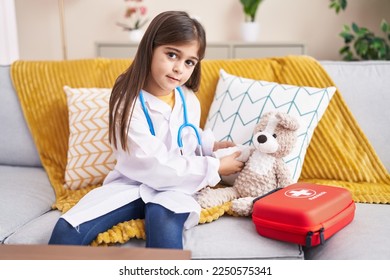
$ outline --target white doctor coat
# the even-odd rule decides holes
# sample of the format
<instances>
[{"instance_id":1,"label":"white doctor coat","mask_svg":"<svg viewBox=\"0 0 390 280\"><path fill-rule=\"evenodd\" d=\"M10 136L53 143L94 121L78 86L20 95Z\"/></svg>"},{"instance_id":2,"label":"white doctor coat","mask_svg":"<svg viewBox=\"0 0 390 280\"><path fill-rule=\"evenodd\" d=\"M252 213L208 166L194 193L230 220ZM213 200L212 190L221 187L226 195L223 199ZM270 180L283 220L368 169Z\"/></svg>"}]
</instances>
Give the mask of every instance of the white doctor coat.
<instances>
[{"instance_id":1,"label":"white doctor coat","mask_svg":"<svg viewBox=\"0 0 390 280\"><path fill-rule=\"evenodd\" d=\"M219 160L211 156L215 139L211 131L204 131L198 130L201 136L203 157L196 155L197 147L197 139L194 132L191 128L185 128L182 133L183 145L183 154L181 156L177 141L178 128L183 124L183 108L180 96L176 89L175 98L175 104L173 109L167 104L151 94L144 91L145 104L153 124L156 136L151 134L145 115L142 109L141 102L137 100L132 117L128 134L128 141L129 153L119 149L114 151L116 156L117 162L114 168L107 176L102 186L91 191L80 200L75 206L61 216L75 227L87 221L94 219L140 198L146 203L151 202L161 205L176 213L191 213L183 226L187 229L198 224L201 208L192 195L206 186L214 186L221 180L218 173L219 165ZM200 104L192 90L182 87L188 110L188 121L198 127L200 122Z\"/></svg>"}]
</instances>

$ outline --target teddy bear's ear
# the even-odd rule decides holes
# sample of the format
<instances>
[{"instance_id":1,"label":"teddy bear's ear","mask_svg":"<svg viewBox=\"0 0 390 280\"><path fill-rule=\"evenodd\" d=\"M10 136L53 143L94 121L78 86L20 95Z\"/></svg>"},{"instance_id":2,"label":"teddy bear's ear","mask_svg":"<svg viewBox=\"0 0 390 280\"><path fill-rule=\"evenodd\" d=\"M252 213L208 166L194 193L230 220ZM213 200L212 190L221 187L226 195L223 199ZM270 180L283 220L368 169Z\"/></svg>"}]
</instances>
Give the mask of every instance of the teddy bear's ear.
<instances>
[{"instance_id":1,"label":"teddy bear's ear","mask_svg":"<svg viewBox=\"0 0 390 280\"><path fill-rule=\"evenodd\" d=\"M299 128L299 124L298 120L294 117L286 113L278 112L276 115L276 116L279 120L279 125L286 129L293 131L295 131Z\"/></svg>"},{"instance_id":2,"label":"teddy bear's ear","mask_svg":"<svg viewBox=\"0 0 390 280\"><path fill-rule=\"evenodd\" d=\"M258 123L256 125L254 129L254 133L256 133L262 130L266 127L270 117L271 116L275 113L273 112L267 112L262 114L260 119Z\"/></svg>"}]
</instances>

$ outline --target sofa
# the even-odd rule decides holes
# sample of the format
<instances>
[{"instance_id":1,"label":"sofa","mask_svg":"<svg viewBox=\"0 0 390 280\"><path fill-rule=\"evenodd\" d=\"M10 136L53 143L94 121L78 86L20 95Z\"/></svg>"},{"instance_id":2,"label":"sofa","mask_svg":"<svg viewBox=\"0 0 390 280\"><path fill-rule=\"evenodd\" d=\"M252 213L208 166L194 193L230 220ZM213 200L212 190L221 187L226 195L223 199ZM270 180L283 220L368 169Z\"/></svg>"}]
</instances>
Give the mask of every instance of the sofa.
<instances>
[{"instance_id":1,"label":"sofa","mask_svg":"<svg viewBox=\"0 0 390 280\"><path fill-rule=\"evenodd\" d=\"M314 131L305 156L299 181L341 186L351 190L356 203L356 210L354 220L322 245L310 248L263 237L258 234L250 217L238 217L221 208L204 213L213 217L184 232L184 248L191 251L192 259L288 259L301 260L390 259L390 240L387 235L390 230L390 154L385 142L390 138L388 126L390 119L388 107L390 103L390 62L378 61L360 62L318 61L308 56L289 56L272 58L224 60L207 60L203 62L201 87L198 94L202 111L201 125L205 126L219 78L221 68L238 76L300 86L319 87L335 86L337 90ZM0 65L0 131L0 241L5 246L9 244L47 244L57 219L90 189L89 187L78 190L64 189L63 184L67 158L69 131L67 100L62 87L66 85L76 88L110 88L119 73L127 67L129 60L96 58L83 60L59 61L18 61L11 65ZM120 243L110 239L107 245L133 247L144 247L145 241L141 232ZM345 171L346 175L331 178L332 169L340 169L349 165L354 167ZM328 125L332 129L339 129L337 135L327 135ZM348 152L358 156L357 160L343 158ZM330 151L334 145L338 147L336 151Z\"/></svg>"}]
</instances>

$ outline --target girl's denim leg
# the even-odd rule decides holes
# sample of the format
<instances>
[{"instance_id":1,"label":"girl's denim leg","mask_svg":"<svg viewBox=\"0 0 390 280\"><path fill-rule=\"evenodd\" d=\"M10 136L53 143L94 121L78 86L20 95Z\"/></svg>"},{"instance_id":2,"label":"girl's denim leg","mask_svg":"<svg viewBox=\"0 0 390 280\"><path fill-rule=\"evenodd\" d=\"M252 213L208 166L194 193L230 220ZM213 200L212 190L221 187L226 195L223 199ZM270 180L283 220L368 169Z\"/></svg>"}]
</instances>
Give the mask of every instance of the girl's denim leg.
<instances>
[{"instance_id":1,"label":"girl's denim leg","mask_svg":"<svg viewBox=\"0 0 390 280\"><path fill-rule=\"evenodd\" d=\"M146 247L153 248L166 248L183 249L183 226L189 215L189 213L175 213L158 204L151 203L147 203L145 207L145 219L146 241Z\"/></svg>"},{"instance_id":2,"label":"girl's denim leg","mask_svg":"<svg viewBox=\"0 0 390 280\"><path fill-rule=\"evenodd\" d=\"M75 228L64 219L60 218L55 226L50 239L49 244L57 244L80 245L88 245L96 238L99 233L106 231L118 223L127 221L133 219L144 219L145 215L145 205L141 198L136 200L102 216L86 222L80 225Z\"/></svg>"}]
</instances>

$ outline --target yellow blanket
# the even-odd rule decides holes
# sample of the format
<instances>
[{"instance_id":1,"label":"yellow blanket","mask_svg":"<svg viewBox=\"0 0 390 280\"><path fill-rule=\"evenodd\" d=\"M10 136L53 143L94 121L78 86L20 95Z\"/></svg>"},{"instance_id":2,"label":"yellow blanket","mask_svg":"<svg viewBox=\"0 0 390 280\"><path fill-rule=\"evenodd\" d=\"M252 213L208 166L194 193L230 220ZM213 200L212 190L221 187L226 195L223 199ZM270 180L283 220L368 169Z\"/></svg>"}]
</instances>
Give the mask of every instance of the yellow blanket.
<instances>
[{"instance_id":1,"label":"yellow blanket","mask_svg":"<svg viewBox=\"0 0 390 280\"><path fill-rule=\"evenodd\" d=\"M11 74L23 111L37 148L41 160L56 194L56 201L53 208L66 212L84 195L95 186L79 190L68 190L63 188L65 170L66 166L69 129L66 97L63 91L63 86L78 87L112 87L117 76L129 66L130 59L91 59L64 61L16 61L11 68ZM347 107L340 92L337 91L315 131L306 155L300 181L313 182L344 187L350 190L356 202L375 203L390 203L390 176ZM201 125L203 126L212 101L221 68L234 75L303 86L323 87L334 85L327 73L315 59L307 56L287 56L262 59L232 60L207 60L202 62L202 79L198 97L201 103L202 111ZM96 240L95 245L122 242L134 237L143 238L143 221L132 221L132 225L124 223L103 234ZM213 209L203 209L200 223L212 221L229 212L229 203Z\"/></svg>"}]
</instances>

